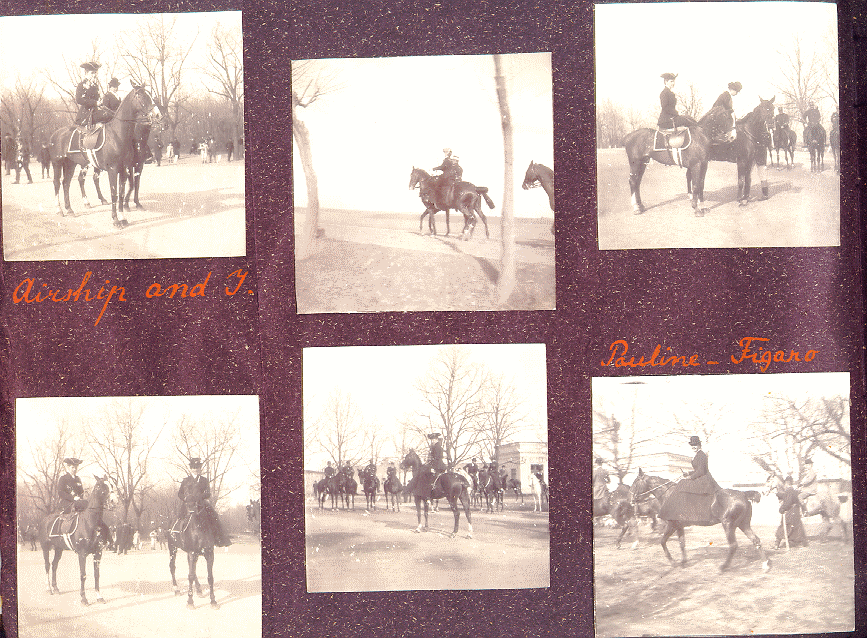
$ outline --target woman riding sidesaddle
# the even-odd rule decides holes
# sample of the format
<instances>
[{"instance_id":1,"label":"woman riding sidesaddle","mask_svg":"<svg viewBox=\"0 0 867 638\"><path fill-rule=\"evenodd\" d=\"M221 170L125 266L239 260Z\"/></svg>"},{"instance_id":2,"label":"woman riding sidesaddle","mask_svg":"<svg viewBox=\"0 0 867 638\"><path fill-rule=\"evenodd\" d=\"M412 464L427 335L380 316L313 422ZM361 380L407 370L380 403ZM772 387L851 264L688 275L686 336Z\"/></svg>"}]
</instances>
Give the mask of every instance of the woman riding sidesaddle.
<instances>
[{"instance_id":1,"label":"woman riding sidesaddle","mask_svg":"<svg viewBox=\"0 0 867 638\"><path fill-rule=\"evenodd\" d=\"M684 471L683 476L670 491L662 506L659 517L664 520L675 520L687 522L700 523L710 520L710 507L714 499L715 494L722 489L713 478L709 472L707 454L702 451L700 437L692 436L688 442L695 453L692 463L693 471Z\"/></svg>"}]
</instances>

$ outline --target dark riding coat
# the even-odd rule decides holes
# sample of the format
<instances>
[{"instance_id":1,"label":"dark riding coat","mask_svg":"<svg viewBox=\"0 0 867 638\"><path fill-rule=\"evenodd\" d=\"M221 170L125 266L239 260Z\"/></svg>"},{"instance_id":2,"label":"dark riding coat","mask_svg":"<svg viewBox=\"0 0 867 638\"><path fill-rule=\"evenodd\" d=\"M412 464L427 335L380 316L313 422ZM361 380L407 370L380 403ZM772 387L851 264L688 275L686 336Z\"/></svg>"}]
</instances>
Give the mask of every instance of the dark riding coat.
<instances>
[{"instance_id":1,"label":"dark riding coat","mask_svg":"<svg viewBox=\"0 0 867 638\"><path fill-rule=\"evenodd\" d=\"M673 91L666 86L660 94L661 112L658 121L658 126L663 129L668 129L675 128L677 124L678 113L676 109L677 98Z\"/></svg>"},{"instance_id":2,"label":"dark riding coat","mask_svg":"<svg viewBox=\"0 0 867 638\"><path fill-rule=\"evenodd\" d=\"M807 544L807 539L801 516L801 509L797 490L791 487L789 487L777 495L780 500L780 505L779 512L784 515L785 524L787 528L784 533L782 520L776 532L776 537L778 546L786 537L787 534L789 545Z\"/></svg>"},{"instance_id":3,"label":"dark riding coat","mask_svg":"<svg viewBox=\"0 0 867 638\"><path fill-rule=\"evenodd\" d=\"M430 451L432 468L437 472L446 472L447 466L443 459L444 459L444 450L441 442L437 441L431 447Z\"/></svg>"},{"instance_id":4,"label":"dark riding coat","mask_svg":"<svg viewBox=\"0 0 867 638\"><path fill-rule=\"evenodd\" d=\"M63 511L68 513L71 512L74 506L75 497L83 498L84 491L81 478L66 472L59 480L57 487L59 496L63 505Z\"/></svg>"},{"instance_id":5,"label":"dark riding coat","mask_svg":"<svg viewBox=\"0 0 867 638\"><path fill-rule=\"evenodd\" d=\"M697 523L710 522L710 507L717 491L721 490L709 472L707 454L699 449L692 461L693 469L670 490L664 502L659 515L663 520L677 520Z\"/></svg>"},{"instance_id":6,"label":"dark riding coat","mask_svg":"<svg viewBox=\"0 0 867 638\"><path fill-rule=\"evenodd\" d=\"M208 478L201 476L187 476L182 482L177 495L183 503L179 517L185 516L187 512L187 506L195 504L199 507L204 523L212 528L215 535L215 545L222 546L229 544L216 512L208 501L211 496Z\"/></svg>"},{"instance_id":7,"label":"dark riding coat","mask_svg":"<svg viewBox=\"0 0 867 638\"><path fill-rule=\"evenodd\" d=\"M103 97L100 105L114 113L116 112L121 102L119 98L112 92L108 91Z\"/></svg>"},{"instance_id":8,"label":"dark riding coat","mask_svg":"<svg viewBox=\"0 0 867 638\"><path fill-rule=\"evenodd\" d=\"M775 127L778 129L789 129L790 117L787 113L778 113L774 118Z\"/></svg>"},{"instance_id":9,"label":"dark riding coat","mask_svg":"<svg viewBox=\"0 0 867 638\"><path fill-rule=\"evenodd\" d=\"M726 91L721 94L717 98L712 107L713 108L717 107L721 107L725 109L729 114L733 113L733 102L731 93Z\"/></svg>"},{"instance_id":10,"label":"dark riding coat","mask_svg":"<svg viewBox=\"0 0 867 638\"><path fill-rule=\"evenodd\" d=\"M324 475L326 479L334 476L336 472L335 468L331 466L327 466L324 470Z\"/></svg>"},{"instance_id":11,"label":"dark riding coat","mask_svg":"<svg viewBox=\"0 0 867 638\"><path fill-rule=\"evenodd\" d=\"M593 496L594 500L601 500L607 498L610 493L608 488L608 484L610 480L609 472L603 467L594 468L592 480Z\"/></svg>"}]
</instances>

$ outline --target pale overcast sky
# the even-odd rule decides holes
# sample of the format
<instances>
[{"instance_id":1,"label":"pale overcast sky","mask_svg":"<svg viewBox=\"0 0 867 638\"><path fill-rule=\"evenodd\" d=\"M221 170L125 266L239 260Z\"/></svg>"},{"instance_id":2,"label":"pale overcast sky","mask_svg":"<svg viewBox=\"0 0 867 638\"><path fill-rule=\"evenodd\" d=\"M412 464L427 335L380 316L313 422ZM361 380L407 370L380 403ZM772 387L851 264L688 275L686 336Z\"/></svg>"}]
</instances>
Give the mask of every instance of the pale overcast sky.
<instances>
[{"instance_id":1,"label":"pale overcast sky","mask_svg":"<svg viewBox=\"0 0 867 638\"><path fill-rule=\"evenodd\" d=\"M654 123L659 111L659 95L663 87L662 72L678 73L674 92L685 92L690 82L695 85L706 112L731 81L741 81L744 90L734 99L735 112L741 117L759 104L759 96L767 100L776 95L776 103L784 99L773 86L785 83L780 73L780 50L792 51L795 35L800 39L803 51L812 52L827 36L837 40L836 5L831 2L724 2L595 4L596 103L609 99L623 106L652 112ZM830 102L819 106L827 122L832 111Z\"/></svg>"},{"instance_id":2,"label":"pale overcast sky","mask_svg":"<svg viewBox=\"0 0 867 638\"><path fill-rule=\"evenodd\" d=\"M386 438L395 430L402 415L423 412L424 406L414 385L417 380L426 375L432 362L442 349L450 346L384 346L305 348L303 352L303 391L306 423L319 415L332 390L336 388L349 395L358 406L364 422L375 425ZM518 438L524 441L547 440L547 385L545 344L462 344L471 354L471 361L485 364L492 372L512 379L525 402L523 408L528 415L526 431ZM305 456L305 468L321 470L327 458L311 449ZM394 452L386 449L386 456Z\"/></svg>"},{"instance_id":3,"label":"pale overcast sky","mask_svg":"<svg viewBox=\"0 0 867 638\"><path fill-rule=\"evenodd\" d=\"M443 161L442 148L449 147L460 160L464 180L489 188L497 208L485 215L499 215L504 182L503 137L491 55L472 56L440 56L361 59L334 59L293 62L294 89L300 93L309 78L318 74L331 77L339 90L324 96L308 108L296 109L295 115L305 122L310 132L313 160L319 183L320 202L323 207L368 211L423 212L417 190L408 190L411 169L418 166L429 172ZM551 53L502 55L513 128L514 149L515 215L531 217L552 216L547 198L541 190L522 191L520 185L531 160L553 168L553 121ZM307 200L305 179L294 179L295 205L304 206ZM293 175L304 176L297 151L293 153ZM304 75L297 73L299 66L304 68Z\"/></svg>"}]
</instances>

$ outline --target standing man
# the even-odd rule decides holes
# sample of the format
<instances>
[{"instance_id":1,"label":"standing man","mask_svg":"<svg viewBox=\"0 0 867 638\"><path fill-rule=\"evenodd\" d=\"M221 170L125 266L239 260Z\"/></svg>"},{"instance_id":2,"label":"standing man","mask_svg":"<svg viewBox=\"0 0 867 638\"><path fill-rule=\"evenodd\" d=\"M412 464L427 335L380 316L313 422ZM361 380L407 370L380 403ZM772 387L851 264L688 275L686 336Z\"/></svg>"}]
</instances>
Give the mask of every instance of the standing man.
<instances>
[{"instance_id":1,"label":"standing man","mask_svg":"<svg viewBox=\"0 0 867 638\"><path fill-rule=\"evenodd\" d=\"M16 169L16 178L14 182L16 184L20 183L20 177L21 171L23 168L27 176L29 185L33 183L32 177L29 170L30 156L30 148L26 141L21 136L20 130L16 137L16 142L17 150L15 167Z\"/></svg>"},{"instance_id":2,"label":"standing man","mask_svg":"<svg viewBox=\"0 0 867 638\"><path fill-rule=\"evenodd\" d=\"M183 480L177 496L181 500L180 517L184 517L191 508L196 508L201 515L204 525L211 528L214 533L216 546L225 547L231 544L223 529L215 510L207 499L211 499L211 494L208 479L201 475L202 463L200 458L190 458L189 467L192 473Z\"/></svg>"},{"instance_id":3,"label":"standing man","mask_svg":"<svg viewBox=\"0 0 867 638\"><path fill-rule=\"evenodd\" d=\"M610 492L608 488L610 481L610 477L609 473L603 466L604 462L602 458L596 458L592 476L593 504L594 513L608 510L610 502L609 501Z\"/></svg>"}]
</instances>

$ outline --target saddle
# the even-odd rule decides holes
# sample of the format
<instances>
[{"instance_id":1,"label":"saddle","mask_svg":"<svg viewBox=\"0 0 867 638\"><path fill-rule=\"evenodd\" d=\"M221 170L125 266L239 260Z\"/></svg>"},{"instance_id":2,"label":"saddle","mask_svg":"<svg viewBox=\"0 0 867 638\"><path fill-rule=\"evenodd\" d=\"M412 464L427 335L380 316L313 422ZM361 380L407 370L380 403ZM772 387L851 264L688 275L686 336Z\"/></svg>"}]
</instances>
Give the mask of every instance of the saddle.
<instances>
[{"instance_id":1,"label":"saddle","mask_svg":"<svg viewBox=\"0 0 867 638\"><path fill-rule=\"evenodd\" d=\"M662 151L675 149L684 150L691 145L691 133L689 127L677 127L673 129L657 129L654 138L654 151Z\"/></svg>"},{"instance_id":2,"label":"saddle","mask_svg":"<svg viewBox=\"0 0 867 638\"><path fill-rule=\"evenodd\" d=\"M96 159L96 152L102 149L105 142L104 123L97 123L93 131L83 126L78 126L73 129L70 136L67 151L67 153L82 153L88 157L90 164L101 169Z\"/></svg>"},{"instance_id":3,"label":"saddle","mask_svg":"<svg viewBox=\"0 0 867 638\"><path fill-rule=\"evenodd\" d=\"M79 512L76 511L70 514L63 513L56 516L53 521L49 529L48 538L62 538L69 549L74 551L71 535L76 531L79 520Z\"/></svg>"}]
</instances>

